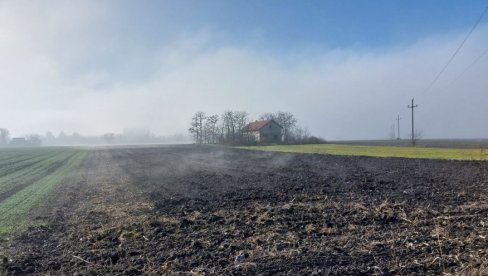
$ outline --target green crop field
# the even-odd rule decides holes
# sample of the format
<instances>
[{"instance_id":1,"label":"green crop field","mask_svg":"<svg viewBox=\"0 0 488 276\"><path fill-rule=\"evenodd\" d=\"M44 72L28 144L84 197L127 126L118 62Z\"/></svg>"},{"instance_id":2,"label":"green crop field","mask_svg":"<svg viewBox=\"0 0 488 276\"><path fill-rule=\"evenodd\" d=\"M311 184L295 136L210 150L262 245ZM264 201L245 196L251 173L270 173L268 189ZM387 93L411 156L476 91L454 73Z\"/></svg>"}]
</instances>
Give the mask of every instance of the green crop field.
<instances>
[{"instance_id":1,"label":"green crop field","mask_svg":"<svg viewBox=\"0 0 488 276\"><path fill-rule=\"evenodd\" d=\"M86 151L69 148L24 148L20 149L0 149L0 236L8 235L25 229L31 225L42 224L46 222L34 218L37 211L37 207L41 206L69 174L77 168L86 155Z\"/></svg>"},{"instance_id":2,"label":"green crop field","mask_svg":"<svg viewBox=\"0 0 488 276\"><path fill-rule=\"evenodd\" d=\"M441 148L415 147L374 146L346 145L330 144L318 144L314 145L282 145L260 146L249 146L239 147L239 148L251 150L272 151L280 152L303 153L311 153L337 155L367 156L376 157L396 157L413 158L436 159L459 160L488 160L488 150L479 148L477 149L471 148L467 149L461 148Z\"/></svg>"},{"instance_id":3,"label":"green crop field","mask_svg":"<svg viewBox=\"0 0 488 276\"><path fill-rule=\"evenodd\" d=\"M471 148L473 149L488 148L488 139L421 139L416 142L416 147L439 148ZM347 145L377 146L396 146L411 147L411 139L393 140L389 140L347 140L329 141L330 144Z\"/></svg>"}]
</instances>

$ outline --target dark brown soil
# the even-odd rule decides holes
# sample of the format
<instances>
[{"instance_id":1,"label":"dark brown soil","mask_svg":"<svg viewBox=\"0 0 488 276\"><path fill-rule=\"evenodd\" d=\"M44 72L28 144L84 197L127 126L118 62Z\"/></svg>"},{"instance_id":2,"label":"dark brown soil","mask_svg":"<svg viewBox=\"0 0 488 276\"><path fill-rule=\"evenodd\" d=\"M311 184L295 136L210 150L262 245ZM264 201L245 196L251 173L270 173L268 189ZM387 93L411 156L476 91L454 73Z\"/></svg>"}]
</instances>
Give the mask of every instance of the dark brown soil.
<instances>
[{"instance_id":1,"label":"dark brown soil","mask_svg":"<svg viewBox=\"0 0 488 276\"><path fill-rule=\"evenodd\" d=\"M118 148L93 150L81 169L43 209L43 214L50 222L48 226L32 228L14 239L3 265L8 274L42 273L67 274L139 274L143 273L166 274L318 274L440 274L444 273L484 275L488 273L488 163L405 159L387 159L257 152L217 147L173 146L146 148Z\"/></svg>"}]
</instances>

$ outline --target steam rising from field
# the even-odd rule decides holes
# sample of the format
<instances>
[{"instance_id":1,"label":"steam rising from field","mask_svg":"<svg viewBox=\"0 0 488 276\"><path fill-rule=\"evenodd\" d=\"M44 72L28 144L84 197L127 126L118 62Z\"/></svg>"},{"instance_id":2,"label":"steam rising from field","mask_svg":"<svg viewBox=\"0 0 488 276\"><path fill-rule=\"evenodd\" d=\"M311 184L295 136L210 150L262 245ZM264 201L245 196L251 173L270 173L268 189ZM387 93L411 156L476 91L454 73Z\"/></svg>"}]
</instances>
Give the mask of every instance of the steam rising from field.
<instances>
[{"instance_id":1,"label":"steam rising from field","mask_svg":"<svg viewBox=\"0 0 488 276\"><path fill-rule=\"evenodd\" d=\"M170 169L167 171L160 171L160 167L142 163L140 168L152 170L146 173L153 174L160 174L161 177L169 175L184 175L193 172L196 168L199 172L203 168L205 170L224 173L240 171L242 167L248 172L254 172L259 173L264 170L281 168L289 165L293 157L291 154L283 154L277 155L273 153L269 152L239 151L240 153L245 154L246 158L237 158L236 152L228 149L215 146L196 146L191 148L180 147L185 150L175 154L170 151L160 151L159 156L160 160L165 160L170 163ZM248 166L248 158L258 161L253 168ZM147 154L152 156L152 149L148 147ZM178 146L163 146L164 148L171 147L178 148Z\"/></svg>"},{"instance_id":2,"label":"steam rising from field","mask_svg":"<svg viewBox=\"0 0 488 276\"><path fill-rule=\"evenodd\" d=\"M252 45L236 45L222 39L218 30L201 29L182 33L164 44L152 45L139 41L136 32L123 32L117 27L123 23L120 17L114 16L111 7L105 2L73 1L49 5L42 2L25 4L20 1L0 2L0 99L0 126L8 128L15 135L37 132L43 134L47 131L72 133L76 131L86 135L102 134L106 132L118 132L127 127L147 127L160 136L186 132L193 112L201 110L211 114L227 109L246 110L255 118L261 113L278 110L291 111L314 134L329 139L355 139L386 138L397 114L402 116L403 135L408 136L408 111L406 107L413 96L418 102L417 125L426 138L456 137L463 138L488 136L488 129L480 126L488 115L486 92L488 64L487 59L482 60L455 83L450 84L463 70L488 44L488 25L481 25L434 89L426 94L422 92L466 33L464 29L423 38L412 44L400 44L386 49L358 50L354 48L320 48L315 50L305 47L292 53L272 54Z\"/></svg>"},{"instance_id":3,"label":"steam rising from field","mask_svg":"<svg viewBox=\"0 0 488 276\"><path fill-rule=\"evenodd\" d=\"M230 192L247 188L251 186L269 189L279 184L280 174L274 174L270 177L268 172L278 172L283 168L290 167L294 155L286 154L280 154L239 150L209 146L162 146L158 147L122 147L110 149L106 152L96 151L101 157L108 152L114 164L118 166L108 165L105 169L113 171L137 184L142 190L155 185L162 187L159 192L151 195L158 198L171 200L176 197L206 199L216 196L213 192ZM244 186L240 183L242 178L249 178L254 180ZM210 183L210 186L203 188L202 183ZM255 160L251 165L248 160Z\"/></svg>"}]
</instances>

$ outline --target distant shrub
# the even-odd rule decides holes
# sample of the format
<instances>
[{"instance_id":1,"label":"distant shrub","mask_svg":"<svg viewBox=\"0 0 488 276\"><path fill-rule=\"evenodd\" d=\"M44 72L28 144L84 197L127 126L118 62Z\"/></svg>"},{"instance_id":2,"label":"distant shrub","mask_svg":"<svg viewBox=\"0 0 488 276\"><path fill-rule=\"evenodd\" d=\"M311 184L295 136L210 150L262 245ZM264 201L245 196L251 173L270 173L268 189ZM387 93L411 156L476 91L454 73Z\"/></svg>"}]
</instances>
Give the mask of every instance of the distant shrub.
<instances>
[{"instance_id":1,"label":"distant shrub","mask_svg":"<svg viewBox=\"0 0 488 276\"><path fill-rule=\"evenodd\" d=\"M318 137L312 136L311 136L306 139L305 138L304 144L323 144L328 142L324 139Z\"/></svg>"}]
</instances>

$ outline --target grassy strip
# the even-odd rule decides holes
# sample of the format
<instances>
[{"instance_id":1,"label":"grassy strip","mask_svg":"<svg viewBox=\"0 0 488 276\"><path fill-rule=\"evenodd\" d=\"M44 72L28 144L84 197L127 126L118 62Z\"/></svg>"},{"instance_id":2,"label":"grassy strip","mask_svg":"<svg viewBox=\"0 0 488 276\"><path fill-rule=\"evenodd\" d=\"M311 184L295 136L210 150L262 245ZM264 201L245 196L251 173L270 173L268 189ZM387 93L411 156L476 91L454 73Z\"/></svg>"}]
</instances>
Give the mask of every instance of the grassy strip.
<instances>
[{"instance_id":1,"label":"grassy strip","mask_svg":"<svg viewBox=\"0 0 488 276\"><path fill-rule=\"evenodd\" d=\"M29 154L20 154L17 156L13 156L7 159L0 162L0 175L4 175L8 173L9 169L14 166L18 166L24 163L36 162L37 161L44 159L49 156L55 154L55 152L51 152L50 154L46 154L46 152L33 152Z\"/></svg>"},{"instance_id":2,"label":"grassy strip","mask_svg":"<svg viewBox=\"0 0 488 276\"><path fill-rule=\"evenodd\" d=\"M32 155L32 150L39 150L38 148L34 149L29 149L31 150L25 149L18 149L4 148L0 148L0 161L3 161L9 159L13 157L18 158L19 156Z\"/></svg>"},{"instance_id":3,"label":"grassy strip","mask_svg":"<svg viewBox=\"0 0 488 276\"><path fill-rule=\"evenodd\" d=\"M261 146L243 146L237 148L252 150L300 153L311 153L337 155L360 156L383 157L393 157L414 158L435 159L460 160L488 160L488 150L478 149L463 149L441 148L423 148L403 147L381 146L364 146L348 145L326 144L318 144L314 145L283 145Z\"/></svg>"},{"instance_id":4,"label":"grassy strip","mask_svg":"<svg viewBox=\"0 0 488 276\"><path fill-rule=\"evenodd\" d=\"M417 141L417 147L438 148L471 148L473 149L488 148L488 139L421 139ZM346 145L378 146L402 146L411 147L411 139L393 140L389 139L387 140L347 140L327 141L331 144Z\"/></svg>"},{"instance_id":5,"label":"grassy strip","mask_svg":"<svg viewBox=\"0 0 488 276\"><path fill-rule=\"evenodd\" d=\"M12 159L18 159L22 157L26 156L30 158L37 155L42 155L49 151L51 152L54 150L51 148L40 148L37 147L33 148L0 148L0 162L7 162ZM55 150L59 150L57 147Z\"/></svg>"},{"instance_id":6,"label":"grassy strip","mask_svg":"<svg viewBox=\"0 0 488 276\"><path fill-rule=\"evenodd\" d=\"M3 177L8 175L12 173L17 173L20 169L21 171L24 167L28 167L57 155L58 154L64 151L57 150L47 151L39 153L32 152L31 155L24 158L13 158L9 160L6 164L0 164L0 179Z\"/></svg>"},{"instance_id":7,"label":"grassy strip","mask_svg":"<svg viewBox=\"0 0 488 276\"><path fill-rule=\"evenodd\" d=\"M44 174L54 165L58 162L65 160L77 152L71 150L67 150L62 152L55 152L45 156L46 157L39 161L31 164L21 166L18 170L9 174L5 176L0 177L0 194L7 190L11 189L11 188L29 181Z\"/></svg>"},{"instance_id":8,"label":"grassy strip","mask_svg":"<svg viewBox=\"0 0 488 276\"><path fill-rule=\"evenodd\" d=\"M87 154L83 151L80 151L75 154L62 166L55 171L3 201L0 204L0 236L10 235L18 231L25 230L28 226L42 224L46 222L32 220L31 214L37 206L39 206L54 190L57 186L61 184L64 178L71 172L78 167Z\"/></svg>"}]
</instances>

